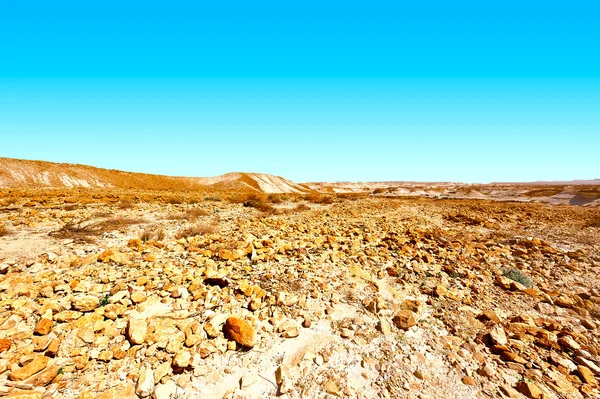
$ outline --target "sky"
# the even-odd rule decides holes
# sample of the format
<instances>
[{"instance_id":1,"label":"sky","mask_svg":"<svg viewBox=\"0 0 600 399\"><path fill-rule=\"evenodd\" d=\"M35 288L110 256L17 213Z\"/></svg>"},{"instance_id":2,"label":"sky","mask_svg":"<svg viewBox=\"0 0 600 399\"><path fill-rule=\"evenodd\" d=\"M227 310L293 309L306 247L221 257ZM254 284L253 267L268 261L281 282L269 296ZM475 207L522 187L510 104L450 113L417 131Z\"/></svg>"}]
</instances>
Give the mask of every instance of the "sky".
<instances>
[{"instance_id":1,"label":"sky","mask_svg":"<svg viewBox=\"0 0 600 399\"><path fill-rule=\"evenodd\" d=\"M271 1L102 1L0 1L0 156L85 164L113 169L181 176L211 176L234 171L271 173L297 181L452 181L471 182L600 179L600 9L598 1L418 1L313 1L293 2Z\"/></svg>"}]
</instances>

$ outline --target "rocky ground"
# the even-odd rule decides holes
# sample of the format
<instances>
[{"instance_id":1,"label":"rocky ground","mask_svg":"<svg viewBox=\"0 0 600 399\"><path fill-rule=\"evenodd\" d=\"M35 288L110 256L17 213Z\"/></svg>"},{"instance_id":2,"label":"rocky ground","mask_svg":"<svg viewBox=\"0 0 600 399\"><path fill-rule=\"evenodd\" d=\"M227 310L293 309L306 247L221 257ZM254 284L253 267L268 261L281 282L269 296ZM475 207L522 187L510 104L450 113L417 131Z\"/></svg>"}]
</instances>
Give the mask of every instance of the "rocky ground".
<instances>
[{"instance_id":1,"label":"rocky ground","mask_svg":"<svg viewBox=\"0 0 600 399\"><path fill-rule=\"evenodd\" d=\"M0 207L0 224L6 227L0 242L0 397L21 398L336 398L599 398L600 288L596 277L600 271L600 210L582 207L469 200L439 200L416 198L383 198L337 199L331 204L276 204L289 211L278 214L212 198L192 204L134 199L130 202L107 202L94 195L82 202L80 192L77 203L66 204L61 196L45 202L22 197Z\"/></svg>"}]
</instances>

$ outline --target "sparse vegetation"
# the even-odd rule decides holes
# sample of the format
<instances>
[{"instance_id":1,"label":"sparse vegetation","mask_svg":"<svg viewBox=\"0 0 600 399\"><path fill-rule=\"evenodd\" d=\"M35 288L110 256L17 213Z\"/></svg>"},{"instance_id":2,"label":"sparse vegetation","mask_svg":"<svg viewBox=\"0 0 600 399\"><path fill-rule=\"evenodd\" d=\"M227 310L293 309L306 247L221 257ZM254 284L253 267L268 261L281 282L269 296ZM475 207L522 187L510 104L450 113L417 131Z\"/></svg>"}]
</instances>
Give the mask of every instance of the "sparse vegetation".
<instances>
[{"instance_id":1,"label":"sparse vegetation","mask_svg":"<svg viewBox=\"0 0 600 399\"><path fill-rule=\"evenodd\" d=\"M50 233L51 236L62 239L72 239L78 242L89 242L95 237L109 231L113 231L143 222L144 220L128 218L114 218L106 220L95 221L90 217L82 219L74 219L68 222L60 228L60 229Z\"/></svg>"},{"instance_id":2,"label":"sparse vegetation","mask_svg":"<svg viewBox=\"0 0 600 399\"><path fill-rule=\"evenodd\" d=\"M5 223L0 223L0 237L6 236L11 233L8 227Z\"/></svg>"},{"instance_id":3,"label":"sparse vegetation","mask_svg":"<svg viewBox=\"0 0 600 399\"><path fill-rule=\"evenodd\" d=\"M134 202L128 199L123 199L117 204L117 208L124 210L126 209L130 209L134 207Z\"/></svg>"},{"instance_id":4,"label":"sparse vegetation","mask_svg":"<svg viewBox=\"0 0 600 399\"><path fill-rule=\"evenodd\" d=\"M164 240L166 235L164 229L158 226L150 226L143 230L141 234L140 233L140 238L143 242L147 242L153 240L160 241Z\"/></svg>"},{"instance_id":5,"label":"sparse vegetation","mask_svg":"<svg viewBox=\"0 0 600 399\"><path fill-rule=\"evenodd\" d=\"M334 201L334 197L330 195L327 195L319 193L309 193L311 194L307 194L304 198L305 200L312 203L325 205L332 204Z\"/></svg>"},{"instance_id":6,"label":"sparse vegetation","mask_svg":"<svg viewBox=\"0 0 600 399\"><path fill-rule=\"evenodd\" d=\"M110 295L108 294L106 294L99 302L100 307L103 307L109 304L109 299Z\"/></svg>"},{"instance_id":7,"label":"sparse vegetation","mask_svg":"<svg viewBox=\"0 0 600 399\"><path fill-rule=\"evenodd\" d=\"M532 283L531 279L524 274L524 273L519 270L515 268L510 268L503 271L503 276L512 280L520 283L526 287L528 288L532 287Z\"/></svg>"},{"instance_id":8,"label":"sparse vegetation","mask_svg":"<svg viewBox=\"0 0 600 399\"><path fill-rule=\"evenodd\" d=\"M181 230L176 235L176 239L213 234L218 232L218 227L212 224L205 223L201 222L197 222L191 226Z\"/></svg>"}]
</instances>

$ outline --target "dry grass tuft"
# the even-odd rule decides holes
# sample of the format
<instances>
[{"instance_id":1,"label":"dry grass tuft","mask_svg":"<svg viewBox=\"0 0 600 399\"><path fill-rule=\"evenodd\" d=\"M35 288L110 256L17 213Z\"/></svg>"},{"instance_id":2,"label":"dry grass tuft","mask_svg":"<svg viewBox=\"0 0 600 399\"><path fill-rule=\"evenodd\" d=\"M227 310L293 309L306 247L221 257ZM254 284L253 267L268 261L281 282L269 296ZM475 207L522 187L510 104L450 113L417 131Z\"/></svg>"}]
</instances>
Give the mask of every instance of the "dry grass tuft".
<instances>
[{"instance_id":1,"label":"dry grass tuft","mask_svg":"<svg viewBox=\"0 0 600 399\"><path fill-rule=\"evenodd\" d=\"M211 214L207 210L200 208L191 208L184 212L174 213L167 216L167 220L188 220L193 221L198 219L204 216L208 216Z\"/></svg>"},{"instance_id":2,"label":"dry grass tuft","mask_svg":"<svg viewBox=\"0 0 600 399\"><path fill-rule=\"evenodd\" d=\"M324 205L331 204L335 201L334 200L333 196L319 193L310 193L305 196L304 199L309 202L317 204L322 204Z\"/></svg>"},{"instance_id":3,"label":"dry grass tuft","mask_svg":"<svg viewBox=\"0 0 600 399\"><path fill-rule=\"evenodd\" d=\"M100 221L93 221L91 217L81 219L74 219L68 222L58 230L50 233L50 236L61 239L72 239L78 242L88 242L92 241L94 237L98 236L106 232L118 230L133 225L138 224L143 222L144 220L128 218L116 218Z\"/></svg>"},{"instance_id":4,"label":"dry grass tuft","mask_svg":"<svg viewBox=\"0 0 600 399\"><path fill-rule=\"evenodd\" d=\"M160 241L164 240L166 235L164 229L158 226L150 226L142 231L140 238L143 242L147 242L153 240Z\"/></svg>"},{"instance_id":5,"label":"dry grass tuft","mask_svg":"<svg viewBox=\"0 0 600 399\"><path fill-rule=\"evenodd\" d=\"M10 230L6 224L4 223L0 223L0 237L6 236L10 234Z\"/></svg>"},{"instance_id":6,"label":"dry grass tuft","mask_svg":"<svg viewBox=\"0 0 600 399\"><path fill-rule=\"evenodd\" d=\"M175 238L179 239L181 238L185 238L197 236L202 236L216 233L219 231L218 227L213 224L204 223L198 222L187 228L181 230L176 234Z\"/></svg>"},{"instance_id":7,"label":"dry grass tuft","mask_svg":"<svg viewBox=\"0 0 600 399\"><path fill-rule=\"evenodd\" d=\"M130 209L134 207L134 203L131 200L127 199L123 199L117 204L117 208L125 210L126 209Z\"/></svg>"},{"instance_id":8,"label":"dry grass tuft","mask_svg":"<svg viewBox=\"0 0 600 399\"><path fill-rule=\"evenodd\" d=\"M585 226L588 227L600 227L600 216L596 216L591 219L587 221Z\"/></svg>"}]
</instances>

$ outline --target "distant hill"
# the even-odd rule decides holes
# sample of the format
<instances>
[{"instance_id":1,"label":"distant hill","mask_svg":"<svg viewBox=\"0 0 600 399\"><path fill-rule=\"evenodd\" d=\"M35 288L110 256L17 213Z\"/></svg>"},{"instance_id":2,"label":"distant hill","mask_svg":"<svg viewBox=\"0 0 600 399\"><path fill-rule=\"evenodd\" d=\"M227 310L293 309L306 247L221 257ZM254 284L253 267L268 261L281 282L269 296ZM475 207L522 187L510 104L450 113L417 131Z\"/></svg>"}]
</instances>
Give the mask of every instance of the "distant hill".
<instances>
[{"instance_id":1,"label":"distant hill","mask_svg":"<svg viewBox=\"0 0 600 399\"><path fill-rule=\"evenodd\" d=\"M98 168L79 164L57 163L42 161L24 160L0 157L0 188L107 188L153 190L203 191L224 190L271 193L306 193L312 190L306 186L301 185L280 177L266 174L252 173L230 173L215 177L175 177Z\"/></svg>"}]
</instances>

